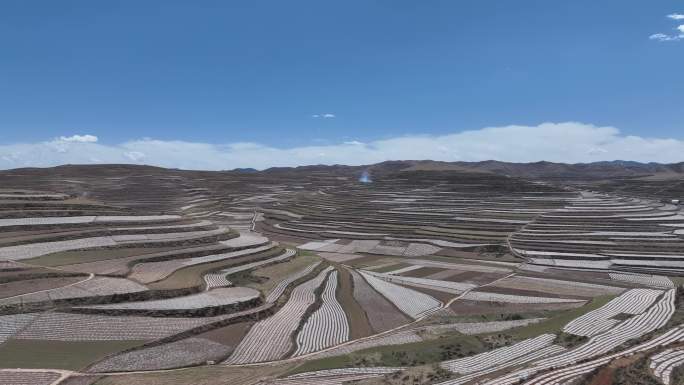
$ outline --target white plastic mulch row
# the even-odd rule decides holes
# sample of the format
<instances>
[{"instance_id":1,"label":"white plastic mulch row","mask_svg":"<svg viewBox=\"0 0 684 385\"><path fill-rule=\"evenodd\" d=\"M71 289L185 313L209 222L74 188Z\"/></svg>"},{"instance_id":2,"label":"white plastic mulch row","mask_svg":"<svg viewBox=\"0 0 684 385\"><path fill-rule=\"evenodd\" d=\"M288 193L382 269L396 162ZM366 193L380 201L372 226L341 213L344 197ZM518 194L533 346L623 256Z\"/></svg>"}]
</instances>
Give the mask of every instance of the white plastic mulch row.
<instances>
[{"instance_id":1,"label":"white plastic mulch row","mask_svg":"<svg viewBox=\"0 0 684 385\"><path fill-rule=\"evenodd\" d=\"M303 269L290 275L278 283L266 297L264 301L268 303L277 301L289 284L307 275L313 271L321 262L320 261L316 261Z\"/></svg>"},{"instance_id":2,"label":"white plastic mulch row","mask_svg":"<svg viewBox=\"0 0 684 385\"><path fill-rule=\"evenodd\" d=\"M423 315L441 307L441 302L426 294L397 285L376 277L367 272L359 271L369 284L376 290L396 306L400 310L414 319L419 318Z\"/></svg>"},{"instance_id":3,"label":"white plastic mulch row","mask_svg":"<svg viewBox=\"0 0 684 385\"><path fill-rule=\"evenodd\" d=\"M89 368L87 372L134 371L168 369L186 366L206 364L206 362L219 360L231 351L230 347L208 339L199 337L192 337L169 343L128 351L108 357Z\"/></svg>"},{"instance_id":4,"label":"white plastic mulch row","mask_svg":"<svg viewBox=\"0 0 684 385\"><path fill-rule=\"evenodd\" d=\"M461 243L442 240L436 239L431 239L425 238L417 239L405 238L389 237L385 237L386 240L395 240L411 242L418 242L431 244L441 248L447 247L452 248L460 248L480 246L486 246L490 244L486 243L479 243L475 244L471 243Z\"/></svg>"},{"instance_id":5,"label":"white plastic mulch row","mask_svg":"<svg viewBox=\"0 0 684 385\"><path fill-rule=\"evenodd\" d=\"M668 349L651 357L649 366L655 376L661 380L665 385L669 385L671 382L671 374L673 369L684 364L684 350L680 349Z\"/></svg>"},{"instance_id":6,"label":"white plastic mulch row","mask_svg":"<svg viewBox=\"0 0 684 385\"><path fill-rule=\"evenodd\" d=\"M100 296L105 296L117 294L123 294L146 291L148 288L130 280L122 278L102 277L95 277L95 278L75 284L40 292L26 294L5 299L0 299L0 306L24 303L38 302Z\"/></svg>"},{"instance_id":7,"label":"white plastic mulch row","mask_svg":"<svg viewBox=\"0 0 684 385\"><path fill-rule=\"evenodd\" d=\"M292 249L286 249L283 253L277 256L267 259L254 262L233 267L227 269L221 270L221 273L228 275L234 274L243 271L252 269L268 264L284 260L289 258L295 255L296 251Z\"/></svg>"},{"instance_id":8,"label":"white plastic mulch row","mask_svg":"<svg viewBox=\"0 0 684 385\"><path fill-rule=\"evenodd\" d=\"M429 255L438 251L443 247L470 247L474 244L461 244L445 241L425 239L410 239L387 237L383 239L401 241L410 243L406 246L392 246L380 245L380 240L355 240L345 245L336 243L339 239L332 239L320 241L314 241L298 246L300 249L342 253L370 253L401 256L411 256L416 257ZM294 229L289 229L302 232L319 232L324 229L311 230ZM338 227L332 226L316 225L315 227ZM371 233L355 233L361 235L371 235ZM279 228L284 228L283 226L275 225ZM353 235L350 232L343 235ZM342 232L334 232L339 235ZM379 236L383 234L373 234Z\"/></svg>"},{"instance_id":9,"label":"white plastic mulch row","mask_svg":"<svg viewBox=\"0 0 684 385\"><path fill-rule=\"evenodd\" d=\"M182 268L189 266L220 261L258 253L269 250L274 246L270 244L269 245L218 254L214 254L206 256L165 261L141 263L136 264L132 269L129 277L138 281L148 283L160 280L166 278L174 272Z\"/></svg>"},{"instance_id":10,"label":"white plastic mulch row","mask_svg":"<svg viewBox=\"0 0 684 385\"><path fill-rule=\"evenodd\" d=\"M456 294L460 294L477 286L472 284L431 279L405 276L397 276L387 273L366 272L369 274L386 281L405 285L425 288Z\"/></svg>"},{"instance_id":11,"label":"white plastic mulch row","mask_svg":"<svg viewBox=\"0 0 684 385\"><path fill-rule=\"evenodd\" d=\"M559 295L569 295L591 297L609 294L618 294L626 290L623 288L604 285L544 278L532 277L516 275L496 282L492 287L497 287L515 289L532 290L551 293Z\"/></svg>"},{"instance_id":12,"label":"white plastic mulch row","mask_svg":"<svg viewBox=\"0 0 684 385\"><path fill-rule=\"evenodd\" d=\"M566 384L580 376L590 372L601 366L605 365L615 359L636 353L646 351L657 347L666 346L672 343L684 341L684 330L680 325L655 338L631 348L606 356L579 364L575 364L561 369L557 369L527 381L522 385L555 385ZM486 385L505 385L515 383L513 382L507 382L495 381ZM535 372L529 372L528 376Z\"/></svg>"},{"instance_id":13,"label":"white plastic mulch row","mask_svg":"<svg viewBox=\"0 0 684 385\"><path fill-rule=\"evenodd\" d=\"M549 345L504 362L489 366L476 372L474 372L458 377L458 378L439 383L436 385L459 385L467 383L477 378L489 375L489 374L507 369L511 369L515 367L530 363L541 358L561 353L567 350L563 347L558 345Z\"/></svg>"},{"instance_id":14,"label":"white plastic mulch row","mask_svg":"<svg viewBox=\"0 0 684 385\"><path fill-rule=\"evenodd\" d=\"M50 385L54 383L62 377L60 373L45 371L32 371L28 370L22 371L6 371L0 370L0 384L11 385Z\"/></svg>"},{"instance_id":15,"label":"white plastic mulch row","mask_svg":"<svg viewBox=\"0 0 684 385\"><path fill-rule=\"evenodd\" d=\"M222 288L196 294L185 296L156 300L129 302L101 305L95 305L79 307L85 309L94 309L113 310L117 309L126 310L189 310L231 305L249 301L260 297L260 292L254 289L245 287L232 287L230 288Z\"/></svg>"},{"instance_id":16,"label":"white plastic mulch row","mask_svg":"<svg viewBox=\"0 0 684 385\"><path fill-rule=\"evenodd\" d=\"M230 258L234 258L266 251L274 247L274 244L267 244L265 245L251 248L247 248L236 251L225 253L192 258L179 261L185 266L190 266L194 265L214 262Z\"/></svg>"},{"instance_id":17,"label":"white plastic mulch row","mask_svg":"<svg viewBox=\"0 0 684 385\"><path fill-rule=\"evenodd\" d=\"M225 229L214 230L157 234L137 234L114 236L93 237L61 241L45 242L3 247L0 248L0 259L18 260L27 259L53 253L74 250L114 246L124 244L130 244L156 241L160 242L172 240L177 241L186 240L225 233Z\"/></svg>"},{"instance_id":18,"label":"white plastic mulch row","mask_svg":"<svg viewBox=\"0 0 684 385\"><path fill-rule=\"evenodd\" d=\"M114 341L137 340L150 340L162 338L218 320L226 316L212 317L193 317L189 318L173 317L118 316L112 316L93 314L85 314L50 312L40 313L40 314L17 332L14 338L36 340L83 341Z\"/></svg>"},{"instance_id":19,"label":"white plastic mulch row","mask_svg":"<svg viewBox=\"0 0 684 385\"><path fill-rule=\"evenodd\" d=\"M398 270L389 271L384 274L388 275L396 275L404 273L423 268L425 266L419 265L412 265L405 267L397 269Z\"/></svg>"},{"instance_id":20,"label":"white plastic mulch row","mask_svg":"<svg viewBox=\"0 0 684 385\"><path fill-rule=\"evenodd\" d=\"M255 324L244 337L231 356L225 363L230 364L242 364L275 360L283 358L290 350L292 346L291 335L298 327L307 309L316 302L315 290L322 285L327 275L334 268L328 267L311 280L301 284L294 289L287 303L275 314Z\"/></svg>"},{"instance_id":21,"label":"white plastic mulch row","mask_svg":"<svg viewBox=\"0 0 684 385\"><path fill-rule=\"evenodd\" d=\"M243 232L239 237L234 238L219 242L229 247L247 247L261 245L268 243L269 239L260 235Z\"/></svg>"},{"instance_id":22,"label":"white plastic mulch row","mask_svg":"<svg viewBox=\"0 0 684 385\"><path fill-rule=\"evenodd\" d=\"M603 257L597 255L589 256L589 258L596 258L596 260L586 260L565 259L562 257L571 257L578 256L578 254L568 253L563 253L564 255L557 258L534 258L529 251L525 251L518 249L514 249L519 253L528 258L530 263L560 268L569 268L574 269L579 268L584 269L588 268L595 269L608 269L612 266L612 262L609 260L602 260ZM579 256L587 256L585 253Z\"/></svg>"},{"instance_id":23,"label":"white plastic mulch row","mask_svg":"<svg viewBox=\"0 0 684 385\"><path fill-rule=\"evenodd\" d=\"M399 367L366 367L362 368L349 368L325 370L322 371L303 373L262 383L266 385L341 385L350 383L350 381L360 381L366 379L374 378L393 373L403 370L405 368Z\"/></svg>"},{"instance_id":24,"label":"white plastic mulch row","mask_svg":"<svg viewBox=\"0 0 684 385\"><path fill-rule=\"evenodd\" d=\"M537 337L525 340L517 343L513 345L500 348L472 356L441 362L441 367L454 373L463 374L475 373L512 360L551 345L556 337L556 334L544 334Z\"/></svg>"},{"instance_id":25,"label":"white plastic mulch row","mask_svg":"<svg viewBox=\"0 0 684 385\"><path fill-rule=\"evenodd\" d=\"M582 336L592 336L608 330L621 321L619 321L613 318L619 314L628 314L633 315L642 313L651 306L658 296L662 294L662 291L649 289L633 289L626 292L599 308L572 320L563 329L564 332Z\"/></svg>"},{"instance_id":26,"label":"white plastic mulch row","mask_svg":"<svg viewBox=\"0 0 684 385\"><path fill-rule=\"evenodd\" d=\"M13 336L25 327L37 317L38 313L33 313L29 314L21 314L0 316L0 345Z\"/></svg>"},{"instance_id":27,"label":"white plastic mulch row","mask_svg":"<svg viewBox=\"0 0 684 385\"><path fill-rule=\"evenodd\" d=\"M329 276L326 286L322 294L322 306L310 316L299 333L296 338L297 348L293 356L303 355L345 342L349 339L349 326L346 314L337 299L335 295L337 288L337 271L333 271Z\"/></svg>"},{"instance_id":28,"label":"white plastic mulch row","mask_svg":"<svg viewBox=\"0 0 684 385\"><path fill-rule=\"evenodd\" d=\"M188 224L170 225L148 226L123 227L118 227L112 228L115 230L152 230L175 229L187 229L197 227L203 227L212 226L213 222L205 220L202 220L195 223Z\"/></svg>"},{"instance_id":29,"label":"white plastic mulch row","mask_svg":"<svg viewBox=\"0 0 684 385\"><path fill-rule=\"evenodd\" d=\"M560 354L537 361L529 367L497 378L492 384L514 384L523 379L528 378L541 371L553 368L560 368L541 376L524 384L556 384L563 383L574 377L588 372L608 362L614 357L619 357L621 353L605 356L610 358L599 358L581 365L576 363L589 360L607 353L628 341L642 336L660 328L665 325L674 312L674 289L667 292L658 302L647 311L631 318L621 323L615 327L601 334L591 337L589 341L577 347ZM625 351L621 354L637 351L640 347L649 346L657 346L670 337L659 337L646 343ZM677 338L684 335L684 329L681 333Z\"/></svg>"},{"instance_id":30,"label":"white plastic mulch row","mask_svg":"<svg viewBox=\"0 0 684 385\"><path fill-rule=\"evenodd\" d=\"M326 246L328 246L334 244L339 239L328 239L330 240L316 241L311 241L301 245L297 246L299 249L306 250L318 250Z\"/></svg>"},{"instance_id":31,"label":"white plastic mulch row","mask_svg":"<svg viewBox=\"0 0 684 385\"><path fill-rule=\"evenodd\" d=\"M67 194L57 193L58 194L40 193L0 193L0 199L16 199L29 198L39 200L42 198L45 199L65 199L69 197Z\"/></svg>"},{"instance_id":32,"label":"white plastic mulch row","mask_svg":"<svg viewBox=\"0 0 684 385\"><path fill-rule=\"evenodd\" d=\"M430 244L420 243L411 242L405 249L402 256L409 257L417 257L429 255L433 254L442 249L441 247L435 246Z\"/></svg>"},{"instance_id":33,"label":"white plastic mulch row","mask_svg":"<svg viewBox=\"0 0 684 385\"><path fill-rule=\"evenodd\" d=\"M420 259L408 259L402 262L412 264L421 265L425 267L433 267L446 269L450 269L488 273L500 273L504 274L512 272L510 268L490 266L492 265L461 263L445 262L432 260Z\"/></svg>"},{"instance_id":34,"label":"white plastic mulch row","mask_svg":"<svg viewBox=\"0 0 684 385\"><path fill-rule=\"evenodd\" d=\"M286 377L290 379L297 378L320 378L330 376L334 376L354 374L374 374L378 375L389 374L406 369L403 367L381 367L376 367L343 368L331 369L296 374Z\"/></svg>"},{"instance_id":35,"label":"white plastic mulch row","mask_svg":"<svg viewBox=\"0 0 684 385\"><path fill-rule=\"evenodd\" d=\"M206 284L206 288L207 290L219 287L225 287L233 285L231 281L227 279L227 275L234 274L238 272L256 268L265 264L279 261L288 258L294 254L294 251L290 250L286 250L283 254L277 256L269 259L241 265L232 268L219 271L220 272L206 274L203 278ZM245 254L248 250L250 254L271 249L271 246L264 246L254 249L248 249L232 253L238 253Z\"/></svg>"},{"instance_id":36,"label":"white plastic mulch row","mask_svg":"<svg viewBox=\"0 0 684 385\"><path fill-rule=\"evenodd\" d=\"M465 300L491 302L528 304L545 303L578 303L585 302L584 300L560 298L513 295L487 292L483 292L471 291L460 298Z\"/></svg>"},{"instance_id":37,"label":"white plastic mulch row","mask_svg":"<svg viewBox=\"0 0 684 385\"><path fill-rule=\"evenodd\" d=\"M227 287L233 284L226 278L226 274L220 273L210 273L203 276L206 286L207 290L214 288L221 287Z\"/></svg>"},{"instance_id":38,"label":"white plastic mulch row","mask_svg":"<svg viewBox=\"0 0 684 385\"><path fill-rule=\"evenodd\" d=\"M141 243L153 241L176 240L189 239L222 234L226 232L226 228L218 228L220 229L195 231L162 233L140 234L130 234L114 235L110 237L118 243Z\"/></svg>"},{"instance_id":39,"label":"white plastic mulch row","mask_svg":"<svg viewBox=\"0 0 684 385\"><path fill-rule=\"evenodd\" d=\"M638 284L662 288L674 288L674 283L670 279L664 276L630 273L610 273L609 275L612 280L618 281Z\"/></svg>"}]
</instances>

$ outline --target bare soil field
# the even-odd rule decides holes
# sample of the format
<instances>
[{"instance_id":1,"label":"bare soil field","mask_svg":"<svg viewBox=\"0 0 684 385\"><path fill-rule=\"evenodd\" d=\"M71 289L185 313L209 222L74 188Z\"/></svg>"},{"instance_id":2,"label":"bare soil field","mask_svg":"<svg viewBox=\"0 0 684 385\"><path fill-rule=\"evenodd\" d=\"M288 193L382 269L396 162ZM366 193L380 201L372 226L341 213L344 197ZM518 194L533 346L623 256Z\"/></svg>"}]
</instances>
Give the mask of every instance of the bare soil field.
<instances>
[{"instance_id":1,"label":"bare soil field","mask_svg":"<svg viewBox=\"0 0 684 385\"><path fill-rule=\"evenodd\" d=\"M409 271L410 272L401 273L401 275L406 276L416 277L423 278L428 278L439 273L447 271L444 269L433 267L421 267L421 268ZM432 278L435 279L441 279L439 278ZM452 272L453 275L456 272Z\"/></svg>"},{"instance_id":2,"label":"bare soil field","mask_svg":"<svg viewBox=\"0 0 684 385\"><path fill-rule=\"evenodd\" d=\"M140 345L144 341L68 341L18 340L11 340L0 345L0 368L48 368L77 370L83 369L88 365L110 354Z\"/></svg>"},{"instance_id":3,"label":"bare soil field","mask_svg":"<svg viewBox=\"0 0 684 385\"><path fill-rule=\"evenodd\" d=\"M218 328L197 335L197 337L207 339L227 346L233 348L238 344L253 324L253 322L241 322Z\"/></svg>"},{"instance_id":4,"label":"bare soil field","mask_svg":"<svg viewBox=\"0 0 684 385\"><path fill-rule=\"evenodd\" d=\"M354 299L354 281L352 275L348 269L340 266L337 270L339 274L339 289L337 293L337 297L347 316L350 327L350 339L356 339L372 335L373 331L366 314L361 305Z\"/></svg>"},{"instance_id":5,"label":"bare soil field","mask_svg":"<svg viewBox=\"0 0 684 385\"><path fill-rule=\"evenodd\" d=\"M53 289L69 285L83 280L86 277L56 277L52 278L29 279L0 284L0 298L6 298L33 292Z\"/></svg>"},{"instance_id":6,"label":"bare soil field","mask_svg":"<svg viewBox=\"0 0 684 385\"><path fill-rule=\"evenodd\" d=\"M47 266L51 267L85 263L136 256L142 256L159 252L174 250L174 247L154 247L134 248L104 249L98 250L97 252L83 251L68 251L50 254L24 261L25 263L42 266Z\"/></svg>"},{"instance_id":7,"label":"bare soil field","mask_svg":"<svg viewBox=\"0 0 684 385\"><path fill-rule=\"evenodd\" d=\"M354 294L354 298L363 309L370 324L373 330L377 333L392 329L410 322L410 319L402 313L390 302L374 290L364 279L360 274L352 271Z\"/></svg>"}]
</instances>

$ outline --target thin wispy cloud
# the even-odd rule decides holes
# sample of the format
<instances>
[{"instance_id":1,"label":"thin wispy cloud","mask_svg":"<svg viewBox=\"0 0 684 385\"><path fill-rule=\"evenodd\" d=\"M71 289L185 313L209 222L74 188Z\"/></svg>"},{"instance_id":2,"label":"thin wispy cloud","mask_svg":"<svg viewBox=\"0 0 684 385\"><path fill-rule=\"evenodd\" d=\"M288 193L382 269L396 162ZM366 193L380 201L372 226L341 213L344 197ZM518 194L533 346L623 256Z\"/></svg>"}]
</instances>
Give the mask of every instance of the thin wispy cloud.
<instances>
[{"instance_id":1,"label":"thin wispy cloud","mask_svg":"<svg viewBox=\"0 0 684 385\"><path fill-rule=\"evenodd\" d=\"M322 114L316 114L312 115L312 118L319 118L328 119L335 118L336 116L335 114L329 113L326 113Z\"/></svg>"},{"instance_id":2,"label":"thin wispy cloud","mask_svg":"<svg viewBox=\"0 0 684 385\"><path fill-rule=\"evenodd\" d=\"M659 33L651 34L648 39L663 42L670 42L675 41L684 40L684 25L680 25L675 28L676 33L672 34ZM684 20L684 14L673 13L668 15L667 14L667 18L674 20Z\"/></svg>"},{"instance_id":3,"label":"thin wispy cloud","mask_svg":"<svg viewBox=\"0 0 684 385\"><path fill-rule=\"evenodd\" d=\"M144 164L175 168L202 170L222 170L243 167L262 169L275 166L295 166L317 164L335 164L364 165L388 160L429 159L443 161L479 161L491 159L514 162L533 162L541 160L572 163L622 159L646 162L674 163L684 161L684 140L672 138L651 138L623 134L616 127L594 125L575 122L545 123L534 126L513 125L497 127L489 127L443 135L411 135L367 142L353 141L328 144L281 148L250 142L220 144L195 142L157 140L148 138L133 140L117 144L105 144L93 141L65 141L60 138L36 143L20 143L0 145L0 169L53 166L63 164L111 163Z\"/></svg>"},{"instance_id":4,"label":"thin wispy cloud","mask_svg":"<svg viewBox=\"0 0 684 385\"><path fill-rule=\"evenodd\" d=\"M679 35L668 35L660 33L659 33L649 36L649 39L663 42L672 41L676 41L680 40L684 38L681 34Z\"/></svg>"},{"instance_id":5,"label":"thin wispy cloud","mask_svg":"<svg viewBox=\"0 0 684 385\"><path fill-rule=\"evenodd\" d=\"M93 143L98 141L98 137L93 135L85 134L87 135L79 135L65 136L61 136L57 139L60 141L67 142L76 142L89 143Z\"/></svg>"}]
</instances>

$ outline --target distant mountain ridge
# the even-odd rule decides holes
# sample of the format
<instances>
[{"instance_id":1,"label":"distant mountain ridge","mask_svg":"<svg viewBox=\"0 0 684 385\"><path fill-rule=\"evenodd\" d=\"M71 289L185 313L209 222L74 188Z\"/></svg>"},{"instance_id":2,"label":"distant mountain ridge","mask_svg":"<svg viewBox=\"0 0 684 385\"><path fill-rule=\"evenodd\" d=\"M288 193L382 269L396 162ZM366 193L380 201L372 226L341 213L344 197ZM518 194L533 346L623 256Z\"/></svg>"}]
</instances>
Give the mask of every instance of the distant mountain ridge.
<instances>
[{"instance_id":1,"label":"distant mountain ridge","mask_svg":"<svg viewBox=\"0 0 684 385\"><path fill-rule=\"evenodd\" d=\"M591 180L625 178L653 178L662 180L675 179L684 179L684 162L669 164L664 164L652 162L648 163L621 160L571 164L542 161L529 163L516 163L491 160L475 162L448 162L428 160L402 160L398 161L387 161L369 165L354 166L342 165L310 165L294 167L274 167L261 171L251 168L239 168L223 171L196 171L172 169L143 165L121 164L91 165L65 165L49 168L25 168L1 171L0 172L13 174L22 173L30 174L50 172L62 175L75 175L80 173L108 175L122 173L136 173L193 172L251 174L313 174L333 174L343 176L358 176L366 169L373 176L381 176L402 173L431 172L482 173L504 176L535 179Z\"/></svg>"},{"instance_id":2,"label":"distant mountain ridge","mask_svg":"<svg viewBox=\"0 0 684 385\"><path fill-rule=\"evenodd\" d=\"M384 162L366 167L372 172L376 170L391 171L452 171L488 173L516 177L538 179L595 179L618 178L650 177L673 178L677 179L684 178L684 162L672 164L648 163L621 160L571 164L548 162L544 161L529 163L514 163L491 160L478 162L442 162L426 160L420 161L400 161Z\"/></svg>"}]
</instances>

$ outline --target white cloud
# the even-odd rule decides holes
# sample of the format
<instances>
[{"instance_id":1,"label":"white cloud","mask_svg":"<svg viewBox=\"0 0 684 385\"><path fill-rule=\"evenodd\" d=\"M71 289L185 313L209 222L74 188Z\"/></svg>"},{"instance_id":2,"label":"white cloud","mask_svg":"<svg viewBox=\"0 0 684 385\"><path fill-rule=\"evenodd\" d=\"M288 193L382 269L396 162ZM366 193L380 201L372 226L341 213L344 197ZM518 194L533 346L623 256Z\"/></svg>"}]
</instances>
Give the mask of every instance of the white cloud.
<instances>
[{"instance_id":1,"label":"white cloud","mask_svg":"<svg viewBox=\"0 0 684 385\"><path fill-rule=\"evenodd\" d=\"M617 128L572 122L559 123L545 123L534 126L513 125L500 127L490 127L444 135L410 135L363 143L356 141L286 148L277 148L257 143L248 142L220 144L179 141L165 141L146 138L113 145L105 145L94 142L72 142L59 139L44 142L0 145L0 169L34 166L52 166L61 164L108 163L141 163L174 168L217 170L247 167L260 169L276 166L293 166L313 164L340 164L359 165L376 163L387 160L428 159L447 161L478 161L492 159L515 162L532 162L541 160L572 163L622 159L635 161L671 163L684 161L684 140L669 138L649 138L622 134Z\"/></svg>"},{"instance_id":2,"label":"white cloud","mask_svg":"<svg viewBox=\"0 0 684 385\"><path fill-rule=\"evenodd\" d=\"M93 143L98 141L98 137L93 135L85 134L87 135L73 135L68 137L62 136L59 137L59 140L65 142L76 142L89 143Z\"/></svg>"},{"instance_id":3,"label":"white cloud","mask_svg":"<svg viewBox=\"0 0 684 385\"><path fill-rule=\"evenodd\" d=\"M364 145L364 143L359 141L353 140L351 141L347 141L343 142L343 144L356 146L360 146Z\"/></svg>"},{"instance_id":4,"label":"white cloud","mask_svg":"<svg viewBox=\"0 0 684 385\"><path fill-rule=\"evenodd\" d=\"M336 116L335 114L329 113L326 113L322 114L313 114L312 117L315 118L321 118L328 119L335 118Z\"/></svg>"},{"instance_id":5,"label":"white cloud","mask_svg":"<svg viewBox=\"0 0 684 385\"><path fill-rule=\"evenodd\" d=\"M671 35L662 33L658 33L650 35L649 39L658 41L663 42L674 41L678 41L684 39L684 25L679 25L676 29L678 32L678 34L673 34ZM666 16L669 18L675 20L684 20L684 14L674 13Z\"/></svg>"},{"instance_id":6,"label":"white cloud","mask_svg":"<svg viewBox=\"0 0 684 385\"><path fill-rule=\"evenodd\" d=\"M668 35L660 33L658 33L650 36L649 35L649 39L663 42L668 41L675 41L680 39L680 37L676 35Z\"/></svg>"},{"instance_id":7,"label":"white cloud","mask_svg":"<svg viewBox=\"0 0 684 385\"><path fill-rule=\"evenodd\" d=\"M649 36L649 39L663 42L672 41L678 41L684 39L684 32L677 35L668 35L660 33Z\"/></svg>"},{"instance_id":8,"label":"white cloud","mask_svg":"<svg viewBox=\"0 0 684 385\"><path fill-rule=\"evenodd\" d=\"M588 154L594 156L606 154L608 153L608 150L605 149L600 147L594 147L589 149Z\"/></svg>"},{"instance_id":9,"label":"white cloud","mask_svg":"<svg viewBox=\"0 0 684 385\"><path fill-rule=\"evenodd\" d=\"M123 155L127 158L134 162L140 162L144 160L146 156L144 153L137 151L132 151L128 152L124 152Z\"/></svg>"}]
</instances>

